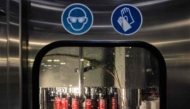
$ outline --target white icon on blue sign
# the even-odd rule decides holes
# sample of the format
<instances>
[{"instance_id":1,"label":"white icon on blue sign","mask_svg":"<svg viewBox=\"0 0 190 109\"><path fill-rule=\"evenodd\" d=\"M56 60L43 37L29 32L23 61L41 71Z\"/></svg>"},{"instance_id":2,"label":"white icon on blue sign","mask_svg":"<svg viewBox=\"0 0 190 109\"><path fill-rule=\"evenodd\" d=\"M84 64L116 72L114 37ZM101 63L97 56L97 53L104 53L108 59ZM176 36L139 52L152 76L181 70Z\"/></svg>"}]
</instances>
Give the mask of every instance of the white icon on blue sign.
<instances>
[{"instance_id":1,"label":"white icon on blue sign","mask_svg":"<svg viewBox=\"0 0 190 109\"><path fill-rule=\"evenodd\" d=\"M91 27L93 23L93 15L91 11L88 7L84 5L79 3L74 3L76 4L72 4L67 7L66 8L62 14L61 20L62 22L62 24L66 31L67 31L72 34L76 35L80 35L86 33Z\"/></svg>"},{"instance_id":2,"label":"white icon on blue sign","mask_svg":"<svg viewBox=\"0 0 190 109\"><path fill-rule=\"evenodd\" d=\"M141 12L135 7L131 5L127 4L125 4L118 6L113 12L111 18L111 22L114 29L119 33L125 35L131 35L137 32L140 28L142 24L143 20Z\"/></svg>"}]
</instances>

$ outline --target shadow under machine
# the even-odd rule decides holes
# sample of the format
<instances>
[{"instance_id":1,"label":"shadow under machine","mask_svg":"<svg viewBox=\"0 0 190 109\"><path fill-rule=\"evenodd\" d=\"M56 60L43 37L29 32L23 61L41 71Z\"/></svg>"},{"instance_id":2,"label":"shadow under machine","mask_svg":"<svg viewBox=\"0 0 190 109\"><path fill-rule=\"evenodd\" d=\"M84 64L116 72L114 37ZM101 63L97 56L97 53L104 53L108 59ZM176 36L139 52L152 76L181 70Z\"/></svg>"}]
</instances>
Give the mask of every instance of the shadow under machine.
<instances>
[{"instance_id":1,"label":"shadow under machine","mask_svg":"<svg viewBox=\"0 0 190 109\"><path fill-rule=\"evenodd\" d=\"M161 78L160 75L161 73L159 59L153 54L145 48L129 46L86 46L62 46L64 47L59 47L49 50L43 57L40 62L38 77L39 81L38 85L39 105L39 109L104 109L160 109L160 82Z\"/></svg>"}]
</instances>

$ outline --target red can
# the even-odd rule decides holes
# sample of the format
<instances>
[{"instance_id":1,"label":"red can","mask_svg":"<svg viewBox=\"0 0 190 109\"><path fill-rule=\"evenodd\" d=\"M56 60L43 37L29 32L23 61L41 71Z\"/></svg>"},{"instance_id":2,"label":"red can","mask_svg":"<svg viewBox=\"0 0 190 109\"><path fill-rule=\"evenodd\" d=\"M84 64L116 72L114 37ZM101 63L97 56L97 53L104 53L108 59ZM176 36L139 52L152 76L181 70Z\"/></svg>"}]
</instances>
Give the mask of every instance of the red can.
<instances>
[{"instance_id":1,"label":"red can","mask_svg":"<svg viewBox=\"0 0 190 109\"><path fill-rule=\"evenodd\" d=\"M91 99L86 99L85 105L85 109L93 109L93 104Z\"/></svg>"},{"instance_id":2,"label":"red can","mask_svg":"<svg viewBox=\"0 0 190 109\"><path fill-rule=\"evenodd\" d=\"M100 98L98 101L98 108L101 109L106 109L106 99Z\"/></svg>"},{"instance_id":3,"label":"red can","mask_svg":"<svg viewBox=\"0 0 190 109\"><path fill-rule=\"evenodd\" d=\"M62 103L61 107L62 105L61 109L68 109L68 102L67 98L62 98L61 105Z\"/></svg>"},{"instance_id":4,"label":"red can","mask_svg":"<svg viewBox=\"0 0 190 109\"><path fill-rule=\"evenodd\" d=\"M55 102L54 100L55 105L55 109L61 109L61 99L59 97L55 97Z\"/></svg>"},{"instance_id":5,"label":"red can","mask_svg":"<svg viewBox=\"0 0 190 109\"><path fill-rule=\"evenodd\" d=\"M117 109L117 99L114 97L112 97L112 103L111 101L112 105L112 109Z\"/></svg>"},{"instance_id":6,"label":"red can","mask_svg":"<svg viewBox=\"0 0 190 109\"><path fill-rule=\"evenodd\" d=\"M79 109L79 100L76 98L72 98L72 109Z\"/></svg>"}]
</instances>

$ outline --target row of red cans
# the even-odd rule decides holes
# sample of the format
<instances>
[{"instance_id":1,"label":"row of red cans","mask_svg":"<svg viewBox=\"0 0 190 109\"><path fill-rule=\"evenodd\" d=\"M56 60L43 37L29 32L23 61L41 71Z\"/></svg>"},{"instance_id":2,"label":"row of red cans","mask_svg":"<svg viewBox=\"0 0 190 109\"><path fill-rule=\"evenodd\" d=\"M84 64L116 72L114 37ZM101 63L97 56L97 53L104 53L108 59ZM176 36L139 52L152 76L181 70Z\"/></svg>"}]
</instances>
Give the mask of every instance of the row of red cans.
<instances>
[{"instance_id":1,"label":"row of red cans","mask_svg":"<svg viewBox=\"0 0 190 109\"><path fill-rule=\"evenodd\" d=\"M54 100L55 105L55 109L69 109L69 107L72 109L80 109L80 105L79 100L78 98L72 98L71 104L67 98L63 98L55 97L55 102ZM86 99L85 102L85 109L96 109L94 108L101 109L107 109L107 99L103 98L100 98L96 101L98 101L98 107L96 107L94 102L95 102L94 100L90 99ZM115 97L112 97L111 102L111 107L109 108L113 109L117 109L118 106L116 105L118 105L117 100Z\"/></svg>"}]
</instances>

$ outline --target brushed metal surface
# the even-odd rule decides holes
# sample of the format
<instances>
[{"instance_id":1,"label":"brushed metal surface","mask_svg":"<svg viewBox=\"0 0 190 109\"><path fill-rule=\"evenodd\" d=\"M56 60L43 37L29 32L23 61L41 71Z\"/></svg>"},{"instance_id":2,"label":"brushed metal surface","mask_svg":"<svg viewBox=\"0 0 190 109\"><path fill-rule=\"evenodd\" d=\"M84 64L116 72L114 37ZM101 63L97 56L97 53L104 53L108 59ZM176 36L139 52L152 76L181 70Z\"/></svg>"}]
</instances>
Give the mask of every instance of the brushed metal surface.
<instances>
[{"instance_id":1,"label":"brushed metal surface","mask_svg":"<svg viewBox=\"0 0 190 109\"><path fill-rule=\"evenodd\" d=\"M7 18L6 16L0 15L0 51L1 49L0 54L0 109L7 109L8 107L8 90L7 83L8 85L7 77L8 79L7 70L7 46L6 48L7 44ZM3 3L1 4L6 5L6 1L5 0L0 2Z\"/></svg>"},{"instance_id":2,"label":"brushed metal surface","mask_svg":"<svg viewBox=\"0 0 190 109\"><path fill-rule=\"evenodd\" d=\"M9 102L8 109L14 108L12 109L20 109L21 107L21 75L20 70L21 66L20 61L21 60L20 55L20 49L21 51L20 43L20 41L21 43L19 34L20 30L20 3L13 0L7 0L7 15L8 19L7 20L8 24L7 33L8 43L7 47L8 53L7 51L8 61L8 91L9 89L8 96L9 97L8 100Z\"/></svg>"},{"instance_id":3,"label":"brushed metal surface","mask_svg":"<svg viewBox=\"0 0 190 109\"><path fill-rule=\"evenodd\" d=\"M60 40L125 40L136 40L146 42L151 44L157 47L163 55L165 59L167 66L167 95L168 99L167 101L168 109L178 109L183 107L187 109L190 108L190 104L188 102L190 96L188 93L190 90L189 86L190 84L189 78L190 79L189 73L190 69L190 29L190 14L188 10L190 10L189 4L190 4L189 0L185 0L181 1L177 0L148 0L144 1L138 0L134 1L130 0L108 0L104 1L100 0L91 1L81 0L80 1L74 0L54 1L46 0L31 0L29 7L30 9L28 21L30 30L28 30L29 42L29 69L30 69L28 73L31 75L31 70L33 63L34 58L36 54L43 46L55 41ZM88 6L92 11L94 15L94 23L90 31L85 34L81 36L74 36L66 32L63 28L61 24L61 14L63 9L70 4L75 2L79 2L84 4ZM143 24L141 28L136 34L129 36L122 36L115 32L111 25L110 18L112 12L119 4L127 3L132 4L138 7L142 13L144 19Z\"/></svg>"}]
</instances>

